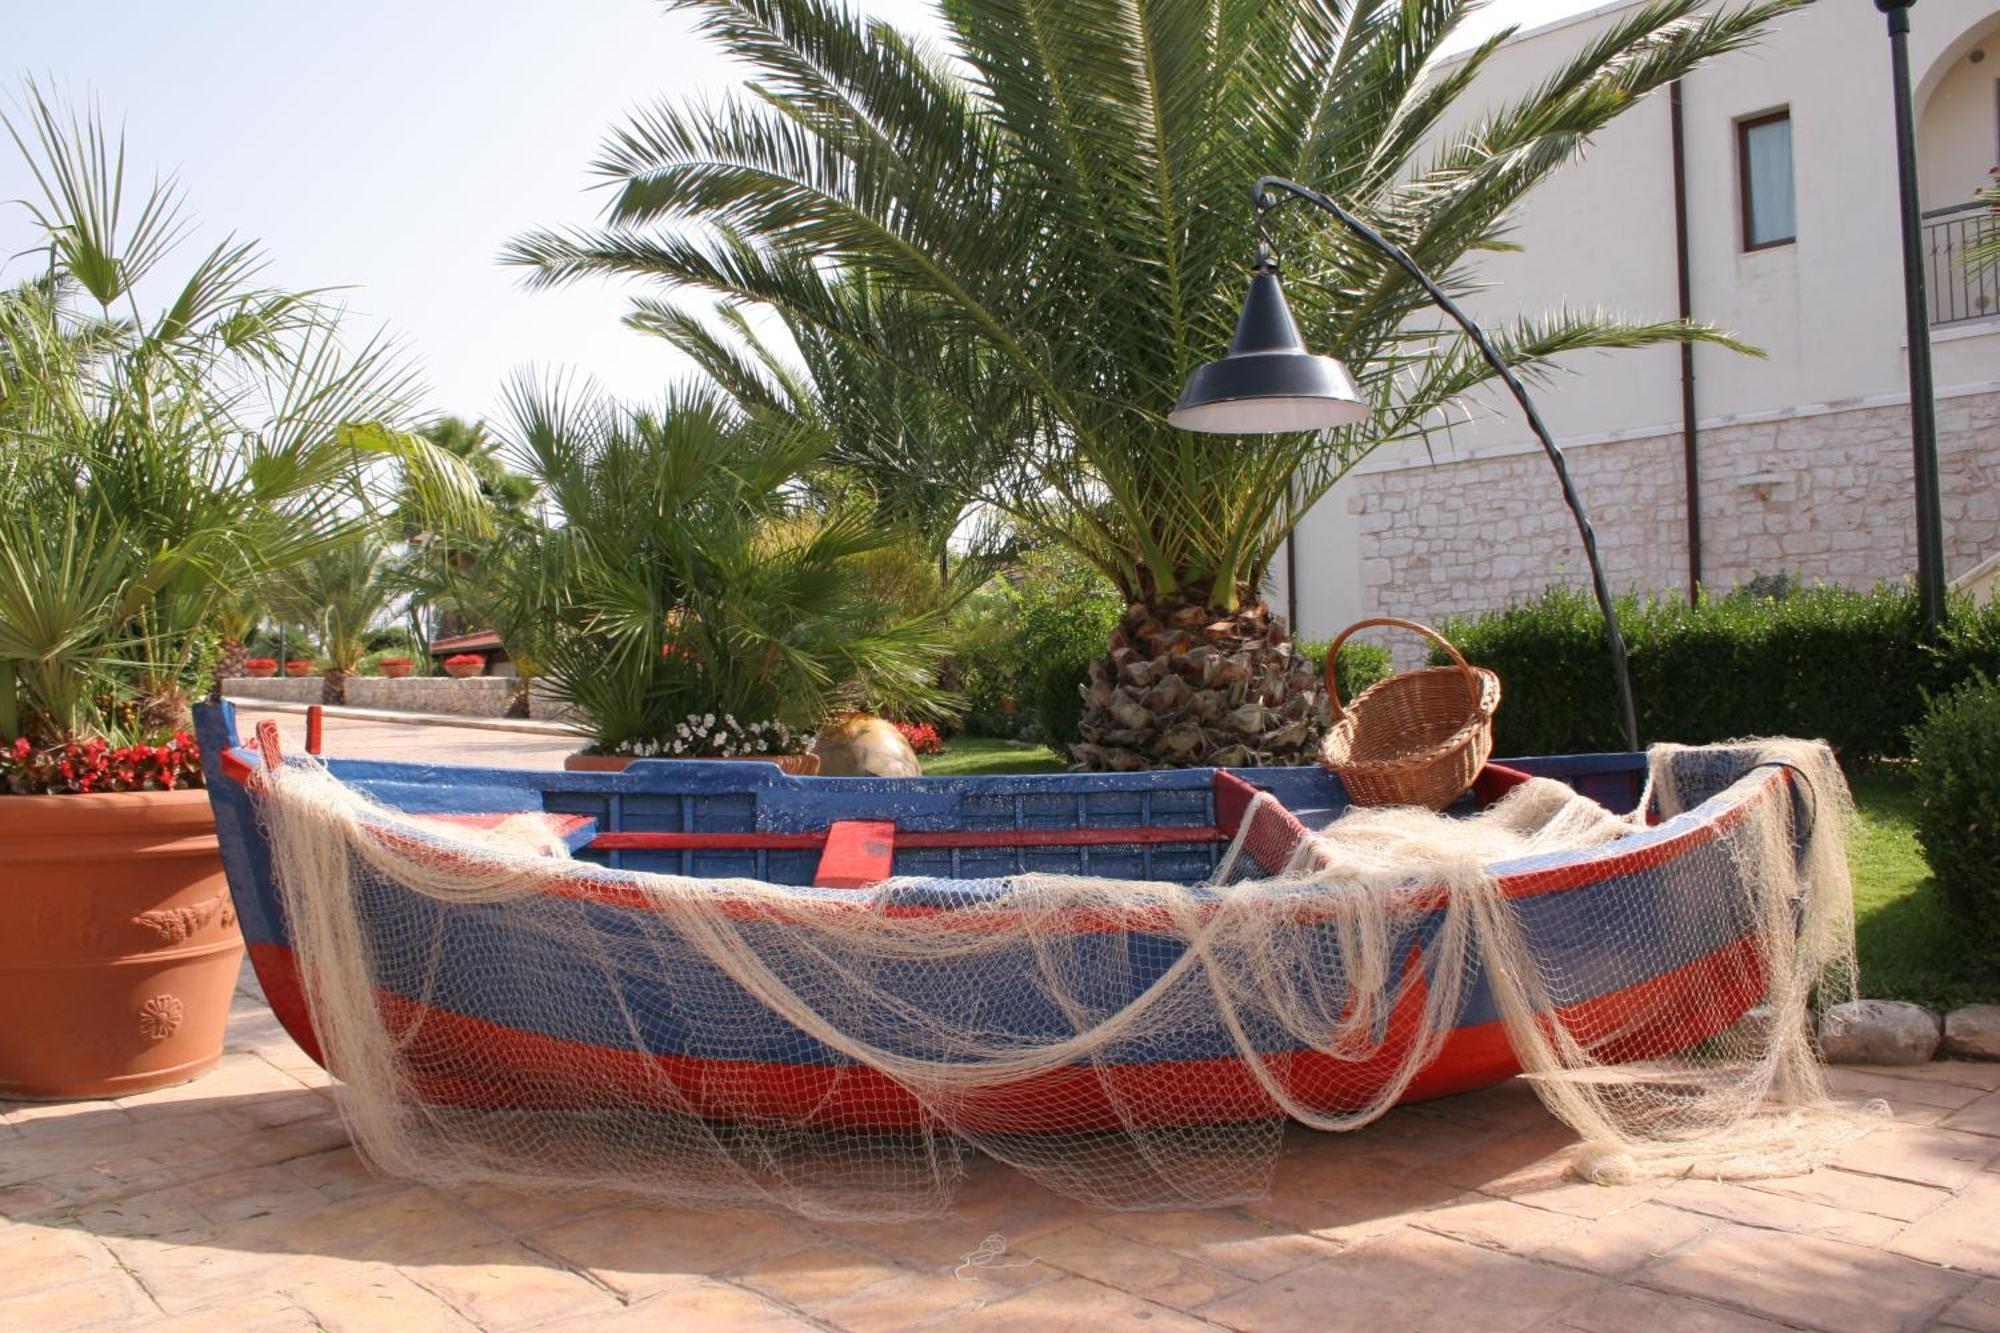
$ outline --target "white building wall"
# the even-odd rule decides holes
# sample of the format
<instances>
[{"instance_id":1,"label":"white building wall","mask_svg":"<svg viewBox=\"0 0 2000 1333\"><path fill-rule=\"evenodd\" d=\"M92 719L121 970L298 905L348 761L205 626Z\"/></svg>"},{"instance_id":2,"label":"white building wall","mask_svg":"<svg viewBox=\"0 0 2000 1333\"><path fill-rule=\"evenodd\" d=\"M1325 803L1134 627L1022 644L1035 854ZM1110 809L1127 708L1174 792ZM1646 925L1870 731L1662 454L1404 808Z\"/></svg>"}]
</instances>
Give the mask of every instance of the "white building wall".
<instances>
[{"instance_id":1,"label":"white building wall","mask_svg":"<svg viewBox=\"0 0 2000 1333\"><path fill-rule=\"evenodd\" d=\"M1693 313L1765 350L1763 360L1708 345L1695 349L1706 583L1721 589L1761 573L1789 572L1857 585L1907 575L1914 563L1903 307L1887 45L1882 17L1867 5L1819 3L1779 21L1763 45L1704 67L1684 84ZM1511 404L1491 399L1429 443L1384 447L1335 488L1299 529L1300 634L1323 638L1359 616L1388 613L1437 618L1532 597L1553 581L1585 582L1582 554L1551 474ZM1484 257L1476 270L1488 286L1464 303L1477 319L1497 324L1564 305L1607 308L1638 319L1676 314L1670 117L1663 93L1625 114L1575 163L1532 194L1511 236L1522 251ZM1678 351L1664 348L1579 358L1535 397L1571 462L1616 587L1651 591L1686 586L1687 553ZM1969 199L2000 151L2000 101L1989 80L2000 71L2000 6L1993 0L1929 0L1911 13L1926 203ZM1934 340L1950 574L1972 568L2000 545L2000 319L1937 331ZM1787 105L1792 115L1798 241L1748 253L1741 248L1736 122ZM1467 101L1468 113L1516 95L1629 8L1618 4L1524 35L1497 52Z\"/></svg>"}]
</instances>

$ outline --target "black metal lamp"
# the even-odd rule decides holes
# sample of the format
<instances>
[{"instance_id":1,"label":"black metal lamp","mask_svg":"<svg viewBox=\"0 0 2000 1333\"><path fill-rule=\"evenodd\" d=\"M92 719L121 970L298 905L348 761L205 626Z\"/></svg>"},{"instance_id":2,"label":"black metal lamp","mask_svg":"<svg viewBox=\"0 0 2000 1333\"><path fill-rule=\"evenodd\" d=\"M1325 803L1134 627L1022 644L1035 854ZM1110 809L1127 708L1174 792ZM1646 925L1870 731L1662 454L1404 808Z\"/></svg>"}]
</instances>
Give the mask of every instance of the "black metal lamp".
<instances>
[{"instance_id":1,"label":"black metal lamp","mask_svg":"<svg viewBox=\"0 0 2000 1333\"><path fill-rule=\"evenodd\" d=\"M1363 421L1372 411L1343 364L1334 358L1308 352L1288 308L1273 261L1260 256L1227 356L1194 371L1168 420L1172 426L1197 431L1258 434L1333 429Z\"/></svg>"},{"instance_id":2,"label":"black metal lamp","mask_svg":"<svg viewBox=\"0 0 2000 1333\"><path fill-rule=\"evenodd\" d=\"M1372 410L1338 360L1308 353L1284 299L1269 245L1269 213L1280 204L1274 190L1315 205L1397 264L1464 331L1514 397L1555 470L1566 503L1575 519L1591 574L1594 594L1605 620L1625 741L1630 750L1640 746L1625 646L1591 526L1563 458L1521 382L1482 331L1407 253L1323 193L1283 177L1265 176L1253 188L1259 247L1249 290L1228 355L1198 368L1190 377L1168 421L1175 426L1204 432L1248 434L1334 429L1363 421Z\"/></svg>"}]
</instances>

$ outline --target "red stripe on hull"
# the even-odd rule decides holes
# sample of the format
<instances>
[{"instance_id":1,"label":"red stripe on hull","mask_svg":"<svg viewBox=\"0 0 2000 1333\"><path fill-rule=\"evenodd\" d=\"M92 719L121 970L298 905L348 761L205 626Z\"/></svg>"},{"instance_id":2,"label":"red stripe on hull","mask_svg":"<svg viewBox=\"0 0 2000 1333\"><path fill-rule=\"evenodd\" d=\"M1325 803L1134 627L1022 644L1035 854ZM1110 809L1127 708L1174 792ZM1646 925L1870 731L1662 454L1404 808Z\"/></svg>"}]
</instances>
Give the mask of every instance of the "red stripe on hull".
<instances>
[{"instance_id":1,"label":"red stripe on hull","mask_svg":"<svg viewBox=\"0 0 2000 1333\"><path fill-rule=\"evenodd\" d=\"M917 1099L884 1074L868 1068L733 1061L616 1050L526 1033L393 996L384 996L385 1016L405 1041L415 1097L442 1104L489 1108L576 1108L581 1085L599 1090L589 1106L627 1105L822 1129L912 1129L926 1121ZM1269 1117L1269 1098L1237 1058L1067 1068L966 1099L955 1119L968 1132L1054 1133L1112 1129L1131 1124L1159 1126L1221 1123ZM1634 987L1557 1010L1563 1025L1609 1062L1658 1057L1724 1031L1761 997L1765 985L1754 940L1746 938ZM1270 1057L1272 1071L1300 1104L1335 1112L1366 1103L1402 1060L1415 1007L1406 1003L1390 1023L1390 1039L1367 1061L1343 1061L1310 1052ZM1434 1061L1417 1076L1401 1100L1419 1101L1484 1087L1519 1073L1519 1063L1499 1022L1455 1029ZM253 944L253 961L275 1012L300 1045L319 1060L289 948Z\"/></svg>"}]
</instances>

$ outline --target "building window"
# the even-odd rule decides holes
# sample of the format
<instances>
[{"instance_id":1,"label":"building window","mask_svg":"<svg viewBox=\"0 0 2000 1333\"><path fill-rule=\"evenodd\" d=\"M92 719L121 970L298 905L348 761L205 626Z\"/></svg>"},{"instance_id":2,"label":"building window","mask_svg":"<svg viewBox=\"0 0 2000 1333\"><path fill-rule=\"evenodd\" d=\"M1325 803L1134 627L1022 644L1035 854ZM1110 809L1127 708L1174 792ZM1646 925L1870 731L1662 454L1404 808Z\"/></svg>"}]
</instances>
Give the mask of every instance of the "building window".
<instances>
[{"instance_id":1,"label":"building window","mask_svg":"<svg viewBox=\"0 0 2000 1333\"><path fill-rule=\"evenodd\" d=\"M1738 122L1738 149L1744 250L1753 250L1792 242L1796 236L1791 120L1788 109Z\"/></svg>"}]
</instances>

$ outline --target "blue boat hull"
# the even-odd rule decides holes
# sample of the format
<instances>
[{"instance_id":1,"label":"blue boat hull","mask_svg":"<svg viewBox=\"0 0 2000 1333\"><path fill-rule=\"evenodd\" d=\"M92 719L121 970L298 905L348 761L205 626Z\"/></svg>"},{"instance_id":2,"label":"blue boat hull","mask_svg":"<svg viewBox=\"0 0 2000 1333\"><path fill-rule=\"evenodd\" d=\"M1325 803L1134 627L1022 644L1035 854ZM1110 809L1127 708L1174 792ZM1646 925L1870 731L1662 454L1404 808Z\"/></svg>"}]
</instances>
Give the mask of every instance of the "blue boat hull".
<instances>
[{"instance_id":1,"label":"blue boat hull","mask_svg":"<svg viewBox=\"0 0 2000 1333\"><path fill-rule=\"evenodd\" d=\"M828 828L848 820L886 829L893 875L928 877L894 887L887 910L934 919L940 931L971 928L1008 874L1030 870L1200 883L1226 843L1230 781L1209 771L896 780L794 778L757 764L642 763L619 775L330 761L334 775L409 814L492 815L534 810L588 819L554 908L615 937L624 914L657 910L629 890L634 870L811 886L826 870ZM826 1128L898 1128L921 1123L918 1101L874 1069L849 1061L772 1014L718 1032L706 1006L733 983L696 965L677 977L583 965L494 906L446 904L391 885L368 897L363 923L383 939L435 939L441 965L383 948L377 994L389 1024L410 1038L404 1052L415 1094L427 1102L483 1107L574 1106L578 1096ZM1790 800L1784 769L1751 774L1747 754L1738 773L1719 766L1710 802L1603 851L1550 856L1494 867L1539 961L1562 981L1560 1019L1610 1060L1655 1057L1730 1026L1761 996L1752 910L1719 831L1761 802ZM988 1092L966 1109L965 1129L1028 1133L1227 1122L1270 1115L1270 1099L1221 1024L1189 1026L1167 1050L1148 1046ZM199 725L225 867L257 972L280 1020L305 1049L318 1055L252 794L224 772L236 725L227 705L200 710ZM875 979L927 1013L958 1005L1027 1044L1070 1031L1032 986L996 987L991 957L960 972L948 958ZM1284 1033L1253 1034L1263 1062L1305 1106L1339 1111L1401 1063L1422 1002L1420 985L1385 1022L1378 1051L1359 1063L1292 1048ZM1468 1090L1518 1072L1488 986L1472 976L1445 1047L1416 1078L1408 1100ZM1108 1007L1143 991L1180 957L1181 942L1136 912L1076 920L1078 947L1104 951ZM1271 792L1306 825L1324 823L1347 808L1337 780L1319 769L1239 770L1233 778ZM1629 803L1642 756L1580 756L1519 764ZM1441 902L1398 923L1397 967L1420 969L1426 942L1441 920ZM739 922L747 937L788 929L783 919ZM842 889L801 890L801 912Z\"/></svg>"}]
</instances>

